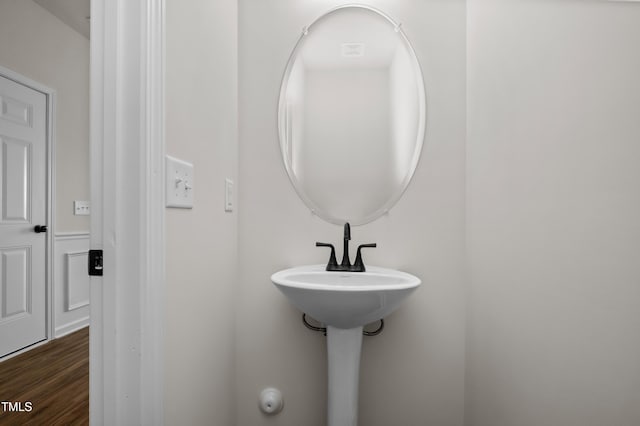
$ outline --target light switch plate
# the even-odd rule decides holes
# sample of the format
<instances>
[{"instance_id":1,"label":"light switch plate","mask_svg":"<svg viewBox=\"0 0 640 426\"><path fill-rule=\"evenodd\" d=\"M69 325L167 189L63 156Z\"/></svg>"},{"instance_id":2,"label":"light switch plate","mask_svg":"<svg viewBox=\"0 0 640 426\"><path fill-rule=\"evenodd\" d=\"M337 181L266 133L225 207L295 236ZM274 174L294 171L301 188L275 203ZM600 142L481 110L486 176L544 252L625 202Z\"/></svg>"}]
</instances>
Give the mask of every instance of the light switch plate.
<instances>
[{"instance_id":1,"label":"light switch plate","mask_svg":"<svg viewBox=\"0 0 640 426\"><path fill-rule=\"evenodd\" d=\"M178 208L193 208L194 196L194 168L193 164L183 161L167 155L166 158L166 206Z\"/></svg>"},{"instance_id":2,"label":"light switch plate","mask_svg":"<svg viewBox=\"0 0 640 426\"><path fill-rule=\"evenodd\" d=\"M225 211L228 212L232 212L233 210L233 186L234 184L232 180L226 177L225 182Z\"/></svg>"},{"instance_id":3,"label":"light switch plate","mask_svg":"<svg viewBox=\"0 0 640 426\"><path fill-rule=\"evenodd\" d=\"M74 215L90 215L90 202L88 201L80 201L76 200L75 202L74 200Z\"/></svg>"}]
</instances>

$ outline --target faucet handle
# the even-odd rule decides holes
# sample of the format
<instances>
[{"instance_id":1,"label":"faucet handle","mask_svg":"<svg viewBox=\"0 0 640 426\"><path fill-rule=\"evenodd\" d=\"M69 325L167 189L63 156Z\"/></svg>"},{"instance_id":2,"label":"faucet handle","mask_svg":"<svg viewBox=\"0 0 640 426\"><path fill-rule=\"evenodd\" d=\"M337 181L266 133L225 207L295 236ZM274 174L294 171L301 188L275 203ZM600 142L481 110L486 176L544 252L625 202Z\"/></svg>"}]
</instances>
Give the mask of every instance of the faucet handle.
<instances>
[{"instance_id":1,"label":"faucet handle","mask_svg":"<svg viewBox=\"0 0 640 426\"><path fill-rule=\"evenodd\" d=\"M370 243L368 244L362 244L358 246L357 252L356 259L353 266L353 270L356 272L365 272L366 270L365 266L362 259L361 250L363 248L373 248L377 247L377 243Z\"/></svg>"},{"instance_id":2,"label":"faucet handle","mask_svg":"<svg viewBox=\"0 0 640 426\"><path fill-rule=\"evenodd\" d=\"M316 247L330 247L331 249L330 258L326 268L327 271L333 271L337 270L338 265L337 263L335 251L333 244L324 243L320 242L316 242Z\"/></svg>"}]
</instances>

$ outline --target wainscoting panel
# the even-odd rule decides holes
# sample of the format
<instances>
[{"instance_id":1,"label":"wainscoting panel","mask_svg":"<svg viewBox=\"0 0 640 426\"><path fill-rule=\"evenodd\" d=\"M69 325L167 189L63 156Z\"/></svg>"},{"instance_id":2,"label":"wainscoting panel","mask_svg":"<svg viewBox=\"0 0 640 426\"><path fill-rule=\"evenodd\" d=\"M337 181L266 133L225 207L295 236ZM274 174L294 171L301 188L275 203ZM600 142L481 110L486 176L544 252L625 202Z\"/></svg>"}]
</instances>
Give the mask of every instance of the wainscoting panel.
<instances>
[{"instance_id":1,"label":"wainscoting panel","mask_svg":"<svg viewBox=\"0 0 640 426\"><path fill-rule=\"evenodd\" d=\"M54 308L55 338L60 337L77 330L89 324L89 278L87 274L87 259L89 247L89 233L56 233L55 237L54 258L54 287Z\"/></svg>"},{"instance_id":2,"label":"wainscoting panel","mask_svg":"<svg viewBox=\"0 0 640 426\"><path fill-rule=\"evenodd\" d=\"M88 252L86 250L77 252L68 252L65 254L66 258L66 311L71 311L89 305L89 287L90 283L88 273L87 275Z\"/></svg>"}]
</instances>

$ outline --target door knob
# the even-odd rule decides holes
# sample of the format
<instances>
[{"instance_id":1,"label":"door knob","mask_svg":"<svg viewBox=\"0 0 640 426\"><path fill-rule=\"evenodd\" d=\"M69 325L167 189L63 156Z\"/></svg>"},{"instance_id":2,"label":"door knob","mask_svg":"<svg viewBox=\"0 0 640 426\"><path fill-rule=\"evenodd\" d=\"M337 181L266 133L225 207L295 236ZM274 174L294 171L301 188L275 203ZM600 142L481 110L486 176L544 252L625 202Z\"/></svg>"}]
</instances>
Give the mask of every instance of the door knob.
<instances>
[{"instance_id":1,"label":"door knob","mask_svg":"<svg viewBox=\"0 0 640 426\"><path fill-rule=\"evenodd\" d=\"M47 232L47 226L45 225L36 225L34 228L34 232L39 233Z\"/></svg>"}]
</instances>

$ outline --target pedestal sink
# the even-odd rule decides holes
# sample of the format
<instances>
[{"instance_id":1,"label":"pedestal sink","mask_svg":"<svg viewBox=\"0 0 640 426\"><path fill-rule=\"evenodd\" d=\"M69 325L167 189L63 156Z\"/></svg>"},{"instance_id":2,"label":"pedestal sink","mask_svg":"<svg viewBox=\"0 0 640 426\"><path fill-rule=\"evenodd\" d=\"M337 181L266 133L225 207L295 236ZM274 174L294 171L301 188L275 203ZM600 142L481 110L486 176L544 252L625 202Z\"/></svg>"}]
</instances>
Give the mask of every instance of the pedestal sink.
<instances>
[{"instance_id":1,"label":"pedestal sink","mask_svg":"<svg viewBox=\"0 0 640 426\"><path fill-rule=\"evenodd\" d=\"M327 272L324 265L313 265L292 268L280 271L271 276L272 281L298 309L326 325L327 331L328 363L328 426L357 426L358 386L360 357L363 326L385 317L398 308L402 301L421 284L420 279L410 274L390 269L367 266L367 272Z\"/></svg>"}]
</instances>

